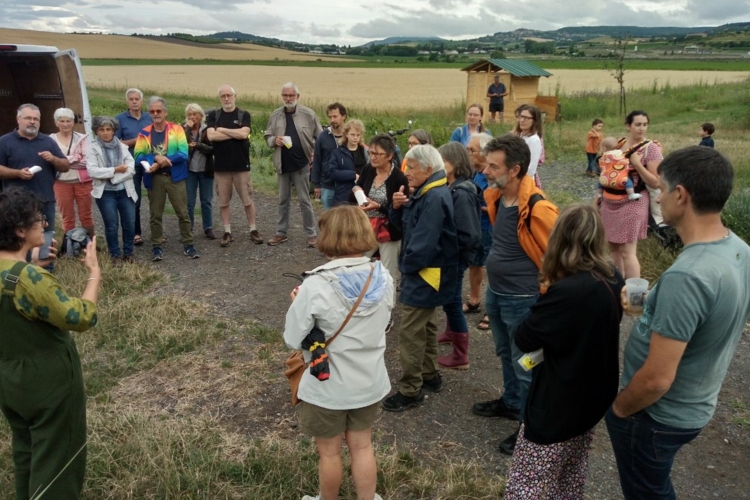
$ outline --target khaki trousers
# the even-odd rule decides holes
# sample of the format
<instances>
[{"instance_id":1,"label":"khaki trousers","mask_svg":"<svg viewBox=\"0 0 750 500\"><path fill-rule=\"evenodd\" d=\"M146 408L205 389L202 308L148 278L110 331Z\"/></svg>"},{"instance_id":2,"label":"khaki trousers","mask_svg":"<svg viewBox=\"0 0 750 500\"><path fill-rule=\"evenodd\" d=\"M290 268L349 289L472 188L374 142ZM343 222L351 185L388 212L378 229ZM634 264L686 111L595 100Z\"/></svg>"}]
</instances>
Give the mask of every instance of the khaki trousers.
<instances>
[{"instance_id":1,"label":"khaki trousers","mask_svg":"<svg viewBox=\"0 0 750 500\"><path fill-rule=\"evenodd\" d=\"M148 192L149 198L150 222L152 246L157 247L162 246L163 232L163 215L167 198L167 196L178 218L182 245L193 245L193 238L187 206L187 197L186 184L184 180L174 183L169 175L154 174L152 178L152 189Z\"/></svg>"},{"instance_id":2,"label":"khaki trousers","mask_svg":"<svg viewBox=\"0 0 750 500\"><path fill-rule=\"evenodd\" d=\"M433 379L438 373L437 356L438 352L437 335L437 327L435 321L435 308L419 308L403 305L399 334L399 352L403 373L399 383L399 392L405 396L414 397L420 393L423 381Z\"/></svg>"}]
</instances>

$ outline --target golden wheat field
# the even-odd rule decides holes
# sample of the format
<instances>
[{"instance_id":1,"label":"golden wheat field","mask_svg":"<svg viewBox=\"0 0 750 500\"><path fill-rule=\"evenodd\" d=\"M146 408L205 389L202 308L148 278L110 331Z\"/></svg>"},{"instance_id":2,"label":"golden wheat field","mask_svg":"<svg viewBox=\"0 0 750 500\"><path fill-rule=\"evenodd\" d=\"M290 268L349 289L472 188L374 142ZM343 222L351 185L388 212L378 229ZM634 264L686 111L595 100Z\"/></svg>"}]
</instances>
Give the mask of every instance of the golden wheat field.
<instances>
[{"instance_id":1,"label":"golden wheat field","mask_svg":"<svg viewBox=\"0 0 750 500\"><path fill-rule=\"evenodd\" d=\"M280 86L290 80L297 84L303 99L309 103L326 103L338 100L367 108L393 109L449 106L463 101L466 94L466 74L456 69L410 69L278 67L274 66L213 66L167 65L163 66L84 66L84 73L88 85L114 88L139 87L151 92L173 92L190 95L214 95L219 85L226 83L233 85L239 95L262 99L279 99ZM749 77L750 72L661 71L632 70L626 74L626 84L628 88L650 87L656 79L659 86L668 83L673 86L706 82L710 84L740 81ZM553 77L540 79L540 94L554 94L558 82L562 93L615 89L617 84L606 70L555 70Z\"/></svg>"},{"instance_id":2,"label":"golden wheat field","mask_svg":"<svg viewBox=\"0 0 750 500\"><path fill-rule=\"evenodd\" d=\"M70 34L0 28L0 42L9 43L56 46L60 49L75 48L81 58L104 59L186 59L243 60L274 60L313 61L317 59L342 61L346 59L303 53L251 44L223 44L199 46L195 44L186 45L145 38L120 35Z\"/></svg>"}]
</instances>

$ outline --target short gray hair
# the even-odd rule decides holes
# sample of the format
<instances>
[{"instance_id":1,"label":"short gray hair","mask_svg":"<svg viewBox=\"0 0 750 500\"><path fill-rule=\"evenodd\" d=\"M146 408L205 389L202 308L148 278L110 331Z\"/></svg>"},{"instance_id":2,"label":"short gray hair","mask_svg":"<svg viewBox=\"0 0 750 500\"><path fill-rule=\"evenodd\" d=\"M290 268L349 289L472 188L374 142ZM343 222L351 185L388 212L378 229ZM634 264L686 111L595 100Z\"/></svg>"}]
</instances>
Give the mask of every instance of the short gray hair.
<instances>
[{"instance_id":1,"label":"short gray hair","mask_svg":"<svg viewBox=\"0 0 750 500\"><path fill-rule=\"evenodd\" d=\"M137 88L130 88L126 91L125 95L126 99L127 99L129 95L135 93L139 95L142 100L143 98L143 92Z\"/></svg>"},{"instance_id":2,"label":"short gray hair","mask_svg":"<svg viewBox=\"0 0 750 500\"><path fill-rule=\"evenodd\" d=\"M221 95L221 89L225 87L229 88L233 95L236 95L236 93L235 89L231 86L226 84L222 84L217 90L217 94Z\"/></svg>"},{"instance_id":3,"label":"short gray hair","mask_svg":"<svg viewBox=\"0 0 750 500\"><path fill-rule=\"evenodd\" d=\"M24 109L30 109L34 111L40 112L40 109L35 105L30 103L26 103L21 105L20 105L17 110L17 118L21 117L22 114Z\"/></svg>"},{"instance_id":4,"label":"short gray hair","mask_svg":"<svg viewBox=\"0 0 750 500\"><path fill-rule=\"evenodd\" d=\"M444 171L444 163L441 155L435 147L428 144L415 146L406 153L405 158L407 160L412 159L418 162L422 170L432 167L433 172Z\"/></svg>"},{"instance_id":5,"label":"short gray hair","mask_svg":"<svg viewBox=\"0 0 750 500\"><path fill-rule=\"evenodd\" d=\"M186 106L185 111L186 116L187 118L187 114L191 111L198 113L202 116L202 122L205 122L206 116L205 112L204 111L200 105L196 103L191 103Z\"/></svg>"},{"instance_id":6,"label":"short gray hair","mask_svg":"<svg viewBox=\"0 0 750 500\"><path fill-rule=\"evenodd\" d=\"M75 121L75 114L71 109L67 108L58 108L54 113L53 117L56 122L61 118L67 118Z\"/></svg>"},{"instance_id":7,"label":"short gray hair","mask_svg":"<svg viewBox=\"0 0 750 500\"><path fill-rule=\"evenodd\" d=\"M159 96L153 96L148 99L148 104L149 108L153 103L160 102L165 110L169 109L168 108L165 99Z\"/></svg>"},{"instance_id":8,"label":"short gray hair","mask_svg":"<svg viewBox=\"0 0 750 500\"><path fill-rule=\"evenodd\" d=\"M475 138L479 140L479 146L482 151L485 147L493 138L491 134L484 132L481 133L474 133L470 135L470 141Z\"/></svg>"},{"instance_id":9,"label":"short gray hair","mask_svg":"<svg viewBox=\"0 0 750 500\"><path fill-rule=\"evenodd\" d=\"M282 87L282 91L285 89L290 88L294 89L295 93L295 94L299 94L299 90L296 84L295 83L290 81L290 82L285 83Z\"/></svg>"},{"instance_id":10,"label":"short gray hair","mask_svg":"<svg viewBox=\"0 0 750 500\"><path fill-rule=\"evenodd\" d=\"M111 127L116 132L119 128L119 122L115 118L108 116L94 116L92 119L92 130L95 134L101 127L107 126Z\"/></svg>"}]
</instances>

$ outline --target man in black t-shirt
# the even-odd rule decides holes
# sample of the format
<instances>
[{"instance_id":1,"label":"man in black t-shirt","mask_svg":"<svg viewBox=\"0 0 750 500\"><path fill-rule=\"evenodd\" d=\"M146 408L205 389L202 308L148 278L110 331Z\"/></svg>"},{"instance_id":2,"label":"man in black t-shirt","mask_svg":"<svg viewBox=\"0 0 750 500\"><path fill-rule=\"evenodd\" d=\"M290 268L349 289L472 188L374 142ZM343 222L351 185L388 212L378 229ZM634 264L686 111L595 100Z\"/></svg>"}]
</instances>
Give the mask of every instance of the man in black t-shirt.
<instances>
[{"instance_id":1,"label":"man in black t-shirt","mask_svg":"<svg viewBox=\"0 0 750 500\"><path fill-rule=\"evenodd\" d=\"M249 113L236 107L236 94L233 88L228 85L222 85L218 91L222 108L208 112L206 122L208 139L213 142L214 165L214 174L224 232L220 245L226 247L234 240L231 229L231 210L230 205L233 186L242 201L250 230L250 240L257 244L263 244L263 239L256 227L256 216L252 193L252 187L250 173L249 135L251 131L251 119Z\"/></svg>"},{"instance_id":2,"label":"man in black t-shirt","mask_svg":"<svg viewBox=\"0 0 750 500\"><path fill-rule=\"evenodd\" d=\"M495 74L493 83L488 87L487 95L490 99L489 109L491 113L491 120L496 122L502 122L504 117L504 98L508 93L505 85L500 80L500 76ZM496 113L500 113L498 118L496 121Z\"/></svg>"}]
</instances>

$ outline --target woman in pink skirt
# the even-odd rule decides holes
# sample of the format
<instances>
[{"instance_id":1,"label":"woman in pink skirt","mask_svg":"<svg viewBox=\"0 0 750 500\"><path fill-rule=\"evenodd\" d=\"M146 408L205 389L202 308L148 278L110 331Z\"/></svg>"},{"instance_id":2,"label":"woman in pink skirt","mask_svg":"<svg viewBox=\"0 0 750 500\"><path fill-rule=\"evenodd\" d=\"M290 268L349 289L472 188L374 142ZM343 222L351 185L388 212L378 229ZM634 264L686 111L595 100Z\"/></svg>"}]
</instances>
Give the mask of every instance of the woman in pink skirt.
<instances>
[{"instance_id":1,"label":"woman in pink skirt","mask_svg":"<svg viewBox=\"0 0 750 500\"><path fill-rule=\"evenodd\" d=\"M630 157L637 157L641 161L631 162L634 169L633 180L635 192L641 194L640 200L630 201L626 193L611 192L605 189L601 201L601 216L604 222L605 234L614 263L626 279L640 276L640 266L636 252L637 242L646 238L651 197L650 193L658 194L658 178L657 169L663 158L661 147L659 143L645 138L650 120L645 111L632 111L626 118L625 123L628 135L619 141L617 148L625 152L635 149Z\"/></svg>"}]
</instances>

